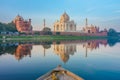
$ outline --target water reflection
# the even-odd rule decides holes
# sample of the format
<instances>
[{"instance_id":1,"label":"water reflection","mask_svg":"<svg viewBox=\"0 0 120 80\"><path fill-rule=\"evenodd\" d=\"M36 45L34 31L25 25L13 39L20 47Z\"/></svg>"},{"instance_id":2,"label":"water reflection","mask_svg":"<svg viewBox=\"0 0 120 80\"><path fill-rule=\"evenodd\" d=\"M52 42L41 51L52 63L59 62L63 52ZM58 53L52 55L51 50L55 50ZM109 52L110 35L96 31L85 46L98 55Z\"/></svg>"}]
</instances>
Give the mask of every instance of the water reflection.
<instances>
[{"instance_id":1,"label":"water reflection","mask_svg":"<svg viewBox=\"0 0 120 80\"><path fill-rule=\"evenodd\" d=\"M41 45L43 46L44 52L44 58L46 55L46 50L50 48L51 48L51 42L45 42L44 44L44 41Z\"/></svg>"},{"instance_id":2,"label":"water reflection","mask_svg":"<svg viewBox=\"0 0 120 80\"><path fill-rule=\"evenodd\" d=\"M107 45L107 40L89 40L91 41L87 41L86 43L83 43L83 48L85 48L85 53L86 51L85 55L86 53L85 57L89 56L86 54L88 54L88 50L92 50L91 51L95 49L99 49L100 44L101 45L104 45L105 48Z\"/></svg>"},{"instance_id":3,"label":"water reflection","mask_svg":"<svg viewBox=\"0 0 120 80\"><path fill-rule=\"evenodd\" d=\"M117 39L111 38L109 39L107 40L109 41L107 41L110 47L111 46L112 47L113 45L114 47L116 43L120 42L120 38L115 38Z\"/></svg>"},{"instance_id":4,"label":"water reflection","mask_svg":"<svg viewBox=\"0 0 120 80\"><path fill-rule=\"evenodd\" d=\"M0 43L0 80L9 80L7 79L14 80L34 80L40 76L41 76L54 68L58 65L61 64L64 68L69 70L74 73L82 77L86 80L100 80L98 79L105 80L120 80L120 76L119 78L120 72L120 65L119 61L120 59L119 52L120 44L116 44L120 42L120 40L118 39L106 39L102 40L83 40L65 41L43 42L6 42Z\"/></svg>"},{"instance_id":5,"label":"water reflection","mask_svg":"<svg viewBox=\"0 0 120 80\"><path fill-rule=\"evenodd\" d=\"M70 59L70 55L74 55L77 51L77 45L82 45L85 50L84 53L85 51L85 57L88 57L89 50L92 51L98 49L99 49L100 45L103 45L105 48L109 43L109 46L113 46L118 42L120 42L120 40L118 39L113 40L111 39L106 39L102 40L80 40L68 41L52 42L36 42L20 43L1 43L0 46L0 55L7 54L5 53L9 54L14 55L16 59L17 60L21 60L21 59L26 57L27 56L31 57L32 46L36 45L40 45L42 46L44 50L43 53L45 57L46 55L46 50L51 48L51 45L53 45L53 50L55 54L59 56L61 60L65 63Z\"/></svg>"},{"instance_id":6,"label":"water reflection","mask_svg":"<svg viewBox=\"0 0 120 80\"><path fill-rule=\"evenodd\" d=\"M74 44L70 43L72 44L54 44L54 53L58 55L58 57L59 55L61 59L65 64L69 59L69 55L74 55L74 54L76 51L76 44L72 43Z\"/></svg>"},{"instance_id":7,"label":"water reflection","mask_svg":"<svg viewBox=\"0 0 120 80\"><path fill-rule=\"evenodd\" d=\"M15 54L14 53L16 49L19 44L17 43L1 43L0 46L0 55L7 53L11 54Z\"/></svg>"},{"instance_id":8,"label":"water reflection","mask_svg":"<svg viewBox=\"0 0 120 80\"><path fill-rule=\"evenodd\" d=\"M30 58L31 56L32 44L22 44L18 45L14 53L15 58L18 60L22 59L22 58L27 56L27 54Z\"/></svg>"}]
</instances>

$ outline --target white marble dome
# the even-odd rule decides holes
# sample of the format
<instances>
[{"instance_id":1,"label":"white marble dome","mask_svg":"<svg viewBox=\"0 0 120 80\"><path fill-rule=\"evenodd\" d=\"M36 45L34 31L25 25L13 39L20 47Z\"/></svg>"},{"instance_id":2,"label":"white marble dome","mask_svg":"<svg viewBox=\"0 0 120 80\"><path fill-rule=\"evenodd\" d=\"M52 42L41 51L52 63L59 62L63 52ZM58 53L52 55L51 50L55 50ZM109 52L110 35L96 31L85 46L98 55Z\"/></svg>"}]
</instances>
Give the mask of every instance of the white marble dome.
<instances>
[{"instance_id":1,"label":"white marble dome","mask_svg":"<svg viewBox=\"0 0 120 80\"><path fill-rule=\"evenodd\" d=\"M70 18L66 12L64 12L64 13L60 18L60 22L67 22L71 19Z\"/></svg>"}]
</instances>

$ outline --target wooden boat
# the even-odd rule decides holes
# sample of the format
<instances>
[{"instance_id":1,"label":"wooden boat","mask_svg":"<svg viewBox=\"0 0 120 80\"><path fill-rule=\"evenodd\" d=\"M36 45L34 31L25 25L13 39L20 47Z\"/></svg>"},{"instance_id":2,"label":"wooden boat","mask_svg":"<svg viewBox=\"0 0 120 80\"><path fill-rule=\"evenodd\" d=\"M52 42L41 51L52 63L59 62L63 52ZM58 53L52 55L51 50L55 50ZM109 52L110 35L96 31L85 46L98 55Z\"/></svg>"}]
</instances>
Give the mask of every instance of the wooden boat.
<instances>
[{"instance_id":1,"label":"wooden boat","mask_svg":"<svg viewBox=\"0 0 120 80\"><path fill-rule=\"evenodd\" d=\"M83 79L82 78L67 70L63 68L59 65L59 66L46 74L38 78L37 80L85 80Z\"/></svg>"}]
</instances>

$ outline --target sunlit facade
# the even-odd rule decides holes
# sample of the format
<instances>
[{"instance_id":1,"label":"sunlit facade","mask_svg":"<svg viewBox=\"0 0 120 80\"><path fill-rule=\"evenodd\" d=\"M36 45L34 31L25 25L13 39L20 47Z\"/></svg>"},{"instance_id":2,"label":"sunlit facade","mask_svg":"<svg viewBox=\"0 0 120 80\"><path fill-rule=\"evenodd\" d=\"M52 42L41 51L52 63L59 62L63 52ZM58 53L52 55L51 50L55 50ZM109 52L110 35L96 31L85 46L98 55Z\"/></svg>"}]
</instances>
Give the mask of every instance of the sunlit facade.
<instances>
[{"instance_id":1,"label":"sunlit facade","mask_svg":"<svg viewBox=\"0 0 120 80\"><path fill-rule=\"evenodd\" d=\"M21 32L31 32L32 31L31 20L30 18L29 21L22 19L24 18L19 15L17 15L13 22L15 23L13 24L15 24L18 31Z\"/></svg>"},{"instance_id":2,"label":"sunlit facade","mask_svg":"<svg viewBox=\"0 0 120 80\"><path fill-rule=\"evenodd\" d=\"M60 21L55 22L54 25L54 32L75 32L76 30L76 25L72 19L70 22L70 17L69 16L66 12L60 17Z\"/></svg>"}]
</instances>

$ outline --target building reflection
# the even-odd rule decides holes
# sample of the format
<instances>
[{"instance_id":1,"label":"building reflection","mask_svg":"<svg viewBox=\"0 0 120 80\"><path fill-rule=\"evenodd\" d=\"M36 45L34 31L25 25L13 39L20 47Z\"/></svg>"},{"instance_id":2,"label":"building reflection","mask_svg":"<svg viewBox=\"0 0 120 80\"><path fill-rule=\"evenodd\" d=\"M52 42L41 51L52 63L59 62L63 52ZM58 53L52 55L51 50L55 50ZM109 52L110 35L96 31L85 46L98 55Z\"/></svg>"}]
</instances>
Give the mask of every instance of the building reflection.
<instances>
[{"instance_id":1,"label":"building reflection","mask_svg":"<svg viewBox=\"0 0 120 80\"><path fill-rule=\"evenodd\" d=\"M89 56L88 55L88 50L92 50L90 51L97 49L98 49L100 44L104 45L106 48L107 44L107 40L89 40L91 41L87 41L86 43L83 43L83 48L85 48L85 53L86 51L85 55L86 53L85 57Z\"/></svg>"},{"instance_id":2,"label":"building reflection","mask_svg":"<svg viewBox=\"0 0 120 80\"><path fill-rule=\"evenodd\" d=\"M69 60L70 55L74 55L74 54L76 51L76 44L54 44L54 53L60 56L61 60L65 63Z\"/></svg>"},{"instance_id":3,"label":"building reflection","mask_svg":"<svg viewBox=\"0 0 120 80\"><path fill-rule=\"evenodd\" d=\"M68 42L70 41L65 42L67 41L62 41L58 44L54 43L54 53L58 55L59 57L60 55L61 60L65 63L69 60L70 56L70 55L74 55L74 54L76 51L76 45L79 44L77 45L82 45L83 47L84 50L85 48L85 57L89 56L88 55L88 51L91 50L91 51L97 49L99 49L99 46L102 45L106 47L107 45L107 40L89 40L85 41L76 41L72 43Z\"/></svg>"},{"instance_id":4,"label":"building reflection","mask_svg":"<svg viewBox=\"0 0 120 80\"><path fill-rule=\"evenodd\" d=\"M32 44L21 44L19 45L18 46L15 51L14 55L17 60L23 59L22 58L27 56L28 54L30 58L31 56Z\"/></svg>"},{"instance_id":5,"label":"building reflection","mask_svg":"<svg viewBox=\"0 0 120 80\"><path fill-rule=\"evenodd\" d=\"M80 46L81 49L81 45L83 50L84 50L85 56L85 57L89 57L88 56L89 51L92 51L98 49L102 46L106 47L107 45L111 47L115 45L116 43L120 42L120 40L114 40L116 39L112 40L110 39L108 40L81 40L67 41L53 42L49 42L31 43L33 42L29 43L1 43L0 46L0 56L4 54L6 55L6 53L9 54L14 55L17 60L21 60L22 58L27 56L31 57L32 52L31 54L32 46L35 45L39 45L43 47L43 55L46 56L46 53L50 53L46 51L49 49L51 49L51 46L53 43L53 47L52 50L53 49L55 54L59 56L61 60L65 63L70 59L70 55L74 55L77 50L77 49L82 50L78 48L80 47L77 48L77 46ZM39 50L38 51L39 53Z\"/></svg>"},{"instance_id":6,"label":"building reflection","mask_svg":"<svg viewBox=\"0 0 120 80\"><path fill-rule=\"evenodd\" d=\"M46 50L52 47L51 46L50 44L44 44L42 45L44 50L43 52L44 54L44 58L46 55Z\"/></svg>"},{"instance_id":7,"label":"building reflection","mask_svg":"<svg viewBox=\"0 0 120 80\"><path fill-rule=\"evenodd\" d=\"M42 42L39 44L36 45L42 45L43 49L43 54L45 58L47 50L48 49L52 48L51 47L52 41L46 41ZM45 23L44 21L44 25L45 27Z\"/></svg>"}]
</instances>

